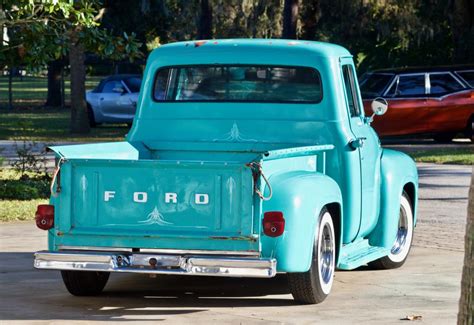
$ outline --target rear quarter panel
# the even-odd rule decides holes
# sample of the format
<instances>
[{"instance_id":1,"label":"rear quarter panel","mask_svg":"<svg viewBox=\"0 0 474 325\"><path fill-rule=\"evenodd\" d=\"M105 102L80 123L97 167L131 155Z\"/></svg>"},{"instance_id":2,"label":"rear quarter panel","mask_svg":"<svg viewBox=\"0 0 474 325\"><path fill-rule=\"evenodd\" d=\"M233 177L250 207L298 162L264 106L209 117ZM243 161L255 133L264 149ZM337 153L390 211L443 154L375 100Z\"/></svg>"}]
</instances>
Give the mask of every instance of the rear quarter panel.
<instances>
[{"instance_id":1,"label":"rear quarter panel","mask_svg":"<svg viewBox=\"0 0 474 325\"><path fill-rule=\"evenodd\" d=\"M273 257L277 259L277 269L281 272L304 272L309 269L312 255L314 238L320 212L325 205L335 202L342 205L341 193L336 182L329 177L320 173L316 173L301 171L276 173L269 179L275 193L270 201L264 202L262 211L282 211L285 219L285 231L282 236L274 238L261 234L262 256L267 257Z\"/></svg>"}]
</instances>

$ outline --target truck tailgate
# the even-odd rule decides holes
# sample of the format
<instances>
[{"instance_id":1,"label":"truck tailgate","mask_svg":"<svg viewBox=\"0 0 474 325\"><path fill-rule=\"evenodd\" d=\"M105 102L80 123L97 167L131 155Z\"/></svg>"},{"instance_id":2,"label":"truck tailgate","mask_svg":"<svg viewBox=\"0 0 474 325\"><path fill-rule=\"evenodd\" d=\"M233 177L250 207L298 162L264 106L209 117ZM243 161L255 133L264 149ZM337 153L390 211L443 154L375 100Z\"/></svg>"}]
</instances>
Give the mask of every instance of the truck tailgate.
<instances>
[{"instance_id":1,"label":"truck tailgate","mask_svg":"<svg viewBox=\"0 0 474 325\"><path fill-rule=\"evenodd\" d=\"M258 251L258 241L254 231L253 208L253 183L251 170L240 163L156 161L152 160L131 160L71 159L64 162L61 168L61 192L57 198L56 227L55 246L103 246L141 248L232 250Z\"/></svg>"}]
</instances>

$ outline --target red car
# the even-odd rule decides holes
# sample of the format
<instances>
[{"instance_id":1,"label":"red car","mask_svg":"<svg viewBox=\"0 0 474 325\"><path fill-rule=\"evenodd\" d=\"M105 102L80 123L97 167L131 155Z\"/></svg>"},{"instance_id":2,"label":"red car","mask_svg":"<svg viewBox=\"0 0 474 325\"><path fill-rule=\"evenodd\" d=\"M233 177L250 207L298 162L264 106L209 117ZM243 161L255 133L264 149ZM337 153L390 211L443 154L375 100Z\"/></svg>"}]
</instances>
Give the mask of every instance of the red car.
<instances>
[{"instance_id":1,"label":"red car","mask_svg":"<svg viewBox=\"0 0 474 325\"><path fill-rule=\"evenodd\" d=\"M452 140L458 133L463 133L472 140L473 134L474 112L474 66L459 66L457 67L415 68L379 70L364 74L361 78L360 83L361 91L364 102L364 107L367 115L372 114L370 103L375 97L383 97L389 102L389 108L386 114L373 121L373 126L381 137L421 134L430 135L437 141L444 142Z\"/></svg>"}]
</instances>

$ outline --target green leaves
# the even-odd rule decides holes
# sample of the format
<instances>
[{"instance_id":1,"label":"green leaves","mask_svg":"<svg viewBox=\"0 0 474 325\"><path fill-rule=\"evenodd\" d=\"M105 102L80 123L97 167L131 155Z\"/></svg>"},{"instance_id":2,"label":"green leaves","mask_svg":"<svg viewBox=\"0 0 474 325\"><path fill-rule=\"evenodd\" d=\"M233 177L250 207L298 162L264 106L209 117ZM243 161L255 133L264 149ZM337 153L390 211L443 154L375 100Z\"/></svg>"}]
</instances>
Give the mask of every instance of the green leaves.
<instances>
[{"instance_id":1,"label":"green leaves","mask_svg":"<svg viewBox=\"0 0 474 325\"><path fill-rule=\"evenodd\" d=\"M79 42L83 43L87 51L114 60L122 60L126 58L132 60L144 56L140 51L141 43L137 41L135 34L124 33L122 37L115 36L100 27L100 20L104 12L99 0L81 0L77 1L69 0L3 0L4 2L0 23L9 29L10 41L8 45L0 44L0 65L24 65L37 68L46 64L50 61L67 55L70 32L74 29L79 31ZM13 50L21 46L26 50L24 55L16 55Z\"/></svg>"}]
</instances>

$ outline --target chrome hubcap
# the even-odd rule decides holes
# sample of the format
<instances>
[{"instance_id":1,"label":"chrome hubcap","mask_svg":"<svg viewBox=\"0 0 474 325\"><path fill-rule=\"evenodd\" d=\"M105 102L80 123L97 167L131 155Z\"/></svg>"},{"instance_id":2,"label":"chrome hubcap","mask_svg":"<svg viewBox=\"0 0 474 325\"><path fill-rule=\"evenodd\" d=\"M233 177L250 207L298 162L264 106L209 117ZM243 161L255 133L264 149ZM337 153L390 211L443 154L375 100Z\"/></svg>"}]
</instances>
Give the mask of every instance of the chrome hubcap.
<instances>
[{"instance_id":1,"label":"chrome hubcap","mask_svg":"<svg viewBox=\"0 0 474 325\"><path fill-rule=\"evenodd\" d=\"M404 209L402 207L400 210L400 216L398 225L398 229L395 242L390 252L394 255L398 254L403 250L407 243L408 225L407 215Z\"/></svg>"},{"instance_id":2,"label":"chrome hubcap","mask_svg":"<svg viewBox=\"0 0 474 325\"><path fill-rule=\"evenodd\" d=\"M334 239L329 225L325 224L323 229L320 248L319 247L320 269L322 279L326 284L330 282L332 278L334 270L334 253L335 249L334 244Z\"/></svg>"}]
</instances>

